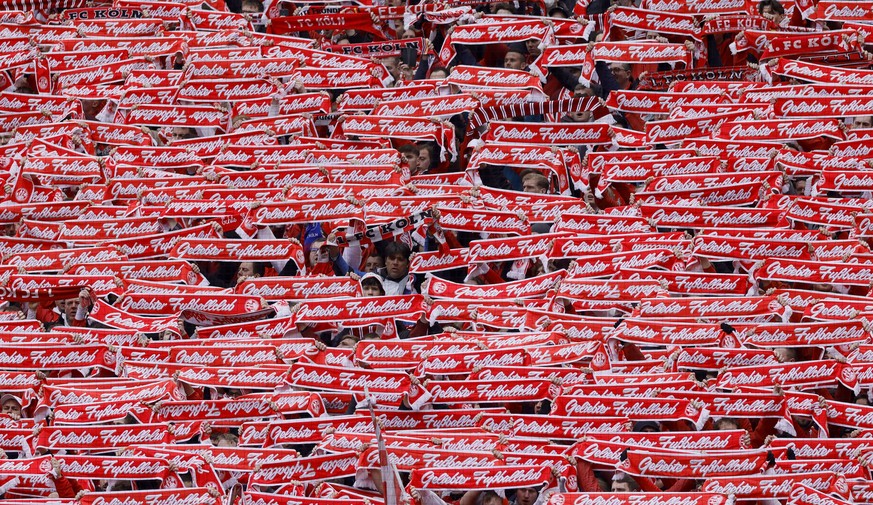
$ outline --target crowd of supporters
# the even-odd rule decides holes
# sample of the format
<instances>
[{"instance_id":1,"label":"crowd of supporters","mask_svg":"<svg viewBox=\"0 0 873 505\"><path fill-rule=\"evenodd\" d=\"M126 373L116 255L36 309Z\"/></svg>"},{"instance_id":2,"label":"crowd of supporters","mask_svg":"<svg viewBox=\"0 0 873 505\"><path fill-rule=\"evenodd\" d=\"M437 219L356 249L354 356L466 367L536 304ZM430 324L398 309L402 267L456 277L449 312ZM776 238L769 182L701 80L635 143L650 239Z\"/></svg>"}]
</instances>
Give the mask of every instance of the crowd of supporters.
<instances>
[{"instance_id":1,"label":"crowd of supporters","mask_svg":"<svg viewBox=\"0 0 873 505\"><path fill-rule=\"evenodd\" d=\"M0 176L3 180L0 225L0 494L6 503L173 504L598 505L723 505L737 501L805 505L873 504L869 452L873 448L872 237L873 69L873 2L843 0L460 0L453 2L232 0L0 0Z\"/></svg>"}]
</instances>

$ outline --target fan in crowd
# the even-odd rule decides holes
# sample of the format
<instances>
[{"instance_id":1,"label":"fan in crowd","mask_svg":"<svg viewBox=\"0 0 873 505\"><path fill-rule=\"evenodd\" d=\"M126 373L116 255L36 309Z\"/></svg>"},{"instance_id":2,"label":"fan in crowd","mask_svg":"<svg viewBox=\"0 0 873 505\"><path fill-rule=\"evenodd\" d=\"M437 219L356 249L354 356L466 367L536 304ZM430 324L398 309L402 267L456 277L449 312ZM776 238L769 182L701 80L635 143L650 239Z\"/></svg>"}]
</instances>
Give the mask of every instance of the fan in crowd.
<instances>
[{"instance_id":1,"label":"fan in crowd","mask_svg":"<svg viewBox=\"0 0 873 505\"><path fill-rule=\"evenodd\" d=\"M642 504L725 505L741 502L823 505L872 503L873 395L873 253L873 171L873 2L833 0L539 0L454 2L233 0L0 0L0 143L3 185L0 294L0 497L11 504L358 504L485 505Z\"/></svg>"}]
</instances>

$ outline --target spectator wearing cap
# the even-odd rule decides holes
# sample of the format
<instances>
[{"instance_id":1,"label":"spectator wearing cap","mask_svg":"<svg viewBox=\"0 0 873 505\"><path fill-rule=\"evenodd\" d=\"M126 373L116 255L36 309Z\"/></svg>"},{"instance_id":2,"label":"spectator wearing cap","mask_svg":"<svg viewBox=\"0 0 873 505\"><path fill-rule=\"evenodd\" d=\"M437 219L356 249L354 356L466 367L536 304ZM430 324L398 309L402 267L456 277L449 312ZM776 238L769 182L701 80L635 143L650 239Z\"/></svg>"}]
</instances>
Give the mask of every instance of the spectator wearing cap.
<instances>
[{"instance_id":1,"label":"spectator wearing cap","mask_svg":"<svg viewBox=\"0 0 873 505\"><path fill-rule=\"evenodd\" d=\"M361 249L359 245L347 247L341 253L336 241L336 231L331 231L325 239L321 225L316 222L307 226L306 237L304 243L304 253L306 254L309 271L311 275L338 275L343 276L351 272L362 275L361 271L350 265L360 265L361 257Z\"/></svg>"},{"instance_id":2,"label":"spectator wearing cap","mask_svg":"<svg viewBox=\"0 0 873 505\"><path fill-rule=\"evenodd\" d=\"M367 297L384 296L385 294L382 277L375 273L366 273L361 279L362 296Z\"/></svg>"},{"instance_id":3,"label":"spectator wearing cap","mask_svg":"<svg viewBox=\"0 0 873 505\"><path fill-rule=\"evenodd\" d=\"M549 9L548 14L549 17L564 19L567 19L571 17L571 13L562 3L558 3Z\"/></svg>"},{"instance_id":4,"label":"spectator wearing cap","mask_svg":"<svg viewBox=\"0 0 873 505\"><path fill-rule=\"evenodd\" d=\"M533 505L536 503L539 496L539 490L534 487L527 487L525 488L520 488L515 491L515 495L510 503L516 505Z\"/></svg>"},{"instance_id":5,"label":"spectator wearing cap","mask_svg":"<svg viewBox=\"0 0 873 505\"><path fill-rule=\"evenodd\" d=\"M633 429L634 432L660 432L661 428L658 422L654 421L639 421L634 424Z\"/></svg>"},{"instance_id":6,"label":"spectator wearing cap","mask_svg":"<svg viewBox=\"0 0 873 505\"><path fill-rule=\"evenodd\" d=\"M6 393L0 396L0 409L2 409L2 413L16 420L21 419L22 415L22 403L19 398L11 394Z\"/></svg>"}]
</instances>

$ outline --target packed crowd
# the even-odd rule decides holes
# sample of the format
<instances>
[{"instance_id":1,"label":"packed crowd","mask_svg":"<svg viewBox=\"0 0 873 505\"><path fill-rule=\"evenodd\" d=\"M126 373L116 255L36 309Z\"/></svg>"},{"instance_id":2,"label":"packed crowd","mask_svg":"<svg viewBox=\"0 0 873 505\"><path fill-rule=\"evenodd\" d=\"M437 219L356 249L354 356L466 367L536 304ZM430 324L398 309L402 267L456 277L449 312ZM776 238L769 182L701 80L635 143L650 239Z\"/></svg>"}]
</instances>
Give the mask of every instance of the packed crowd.
<instances>
[{"instance_id":1,"label":"packed crowd","mask_svg":"<svg viewBox=\"0 0 873 505\"><path fill-rule=\"evenodd\" d=\"M793 505L873 504L870 452L873 448L873 257L866 239L873 235L873 54L873 2L837 0L462 0L443 2L235 0L0 0L0 159L3 188L0 217L0 496L7 503L196 505L200 504L727 505L737 501Z\"/></svg>"}]
</instances>

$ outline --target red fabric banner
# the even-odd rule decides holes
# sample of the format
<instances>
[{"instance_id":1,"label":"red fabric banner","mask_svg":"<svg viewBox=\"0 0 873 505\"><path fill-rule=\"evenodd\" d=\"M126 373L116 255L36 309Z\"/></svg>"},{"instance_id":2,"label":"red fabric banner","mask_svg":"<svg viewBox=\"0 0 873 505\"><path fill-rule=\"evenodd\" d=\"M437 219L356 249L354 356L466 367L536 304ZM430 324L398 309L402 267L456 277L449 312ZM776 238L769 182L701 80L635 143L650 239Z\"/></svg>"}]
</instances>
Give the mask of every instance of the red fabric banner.
<instances>
[{"instance_id":1,"label":"red fabric banner","mask_svg":"<svg viewBox=\"0 0 873 505\"><path fill-rule=\"evenodd\" d=\"M638 450L632 449L627 452L627 458L618 465L623 472L635 475L657 477L684 478L700 478L751 475L759 473L767 464L768 450L747 451L733 451L728 454L704 456L669 453L660 453L654 450Z\"/></svg>"},{"instance_id":2,"label":"red fabric banner","mask_svg":"<svg viewBox=\"0 0 873 505\"><path fill-rule=\"evenodd\" d=\"M549 468L530 466L495 466L475 471L469 468L416 468L411 472L410 481L410 486L421 489L450 490L504 489L526 487L538 487L543 484L550 481L552 477Z\"/></svg>"}]
</instances>

